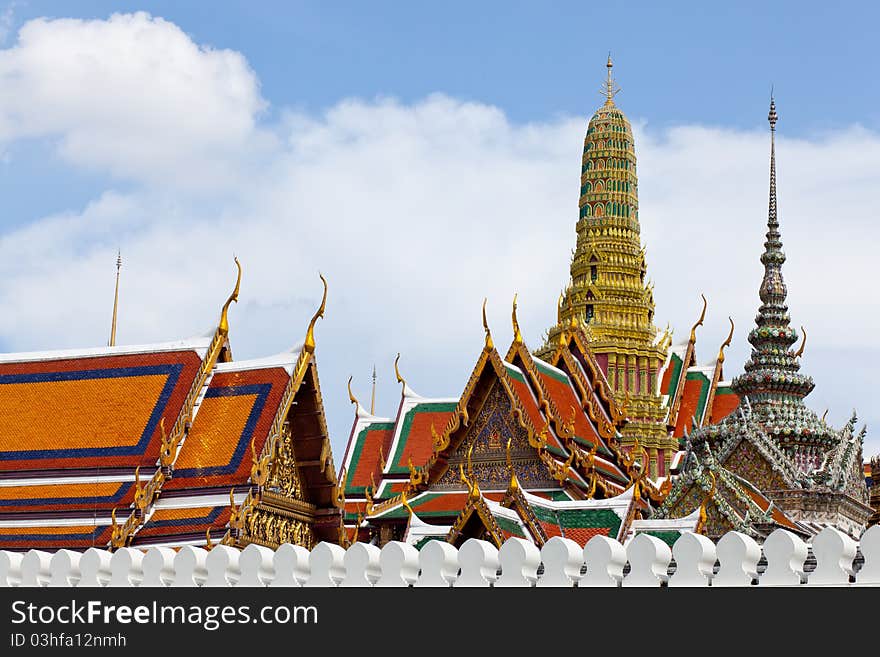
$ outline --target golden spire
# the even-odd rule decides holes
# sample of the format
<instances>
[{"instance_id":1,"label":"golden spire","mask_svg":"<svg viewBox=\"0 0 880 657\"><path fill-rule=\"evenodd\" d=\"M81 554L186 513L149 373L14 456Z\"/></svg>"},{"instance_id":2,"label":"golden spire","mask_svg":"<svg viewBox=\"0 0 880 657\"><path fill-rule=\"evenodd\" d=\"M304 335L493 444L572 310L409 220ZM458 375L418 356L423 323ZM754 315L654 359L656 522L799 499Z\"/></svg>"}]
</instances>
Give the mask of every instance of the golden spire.
<instances>
[{"instance_id":1,"label":"golden spire","mask_svg":"<svg viewBox=\"0 0 880 657\"><path fill-rule=\"evenodd\" d=\"M732 338L734 330L734 322L731 317L729 317L730 325L731 325L729 334L724 342L720 347L718 356L717 361L719 364L724 362L724 349L730 345Z\"/></svg>"},{"instance_id":2,"label":"golden spire","mask_svg":"<svg viewBox=\"0 0 880 657\"><path fill-rule=\"evenodd\" d=\"M372 378L372 384L371 405L370 410L371 416L375 414L376 385L377 379L376 368L374 363L373 367Z\"/></svg>"},{"instance_id":3,"label":"golden spire","mask_svg":"<svg viewBox=\"0 0 880 657\"><path fill-rule=\"evenodd\" d=\"M801 345L797 352L795 352L794 357L798 357L802 356L805 347L807 336L807 334L803 326L801 326L801 330L803 334L802 344Z\"/></svg>"},{"instance_id":4,"label":"golden spire","mask_svg":"<svg viewBox=\"0 0 880 657\"><path fill-rule=\"evenodd\" d=\"M606 105L612 105L614 96L620 91L620 88L616 88L612 75L613 61L612 63L611 53L609 53L606 65L607 69L607 79L601 91L606 95Z\"/></svg>"},{"instance_id":5,"label":"golden spire","mask_svg":"<svg viewBox=\"0 0 880 657\"><path fill-rule=\"evenodd\" d=\"M515 293L513 301L512 312L512 322L514 337L514 344L523 344L523 340L518 322L517 315L517 294Z\"/></svg>"},{"instance_id":6,"label":"golden spire","mask_svg":"<svg viewBox=\"0 0 880 657\"><path fill-rule=\"evenodd\" d=\"M703 301L703 306L702 311L700 317L697 321L692 327L689 340L691 344L695 344L696 338L695 332L697 327L701 326L703 324L707 307L707 301L705 296L701 292L701 297Z\"/></svg>"},{"instance_id":7,"label":"golden spire","mask_svg":"<svg viewBox=\"0 0 880 657\"><path fill-rule=\"evenodd\" d=\"M115 346L116 340L117 315L120 271L122 262L121 257L121 251L118 251L118 254L116 263L117 269L114 300L112 318L111 331L109 343L109 346Z\"/></svg>"},{"instance_id":8,"label":"golden spire","mask_svg":"<svg viewBox=\"0 0 880 657\"><path fill-rule=\"evenodd\" d=\"M557 304L557 324L562 324L562 315L564 304L564 296L562 292L560 292Z\"/></svg>"},{"instance_id":9,"label":"golden spire","mask_svg":"<svg viewBox=\"0 0 880 657\"><path fill-rule=\"evenodd\" d=\"M486 336L485 339L485 349L493 349L494 345L488 325L486 315L486 308L487 300L485 297L482 307L482 321Z\"/></svg>"},{"instance_id":10,"label":"golden spire","mask_svg":"<svg viewBox=\"0 0 880 657\"><path fill-rule=\"evenodd\" d=\"M327 293L328 286L325 278L319 272L319 275L324 287L322 299L320 306L310 322L307 332L303 349L309 353L313 353L315 348L314 327L317 319L323 317L326 305Z\"/></svg>"},{"instance_id":11,"label":"golden spire","mask_svg":"<svg viewBox=\"0 0 880 657\"><path fill-rule=\"evenodd\" d=\"M221 335L227 335L229 330L228 319L228 308L233 301L237 303L239 294L242 270L239 260L234 255L234 261L238 270L236 283L233 291L222 308L220 321L218 326L218 330Z\"/></svg>"}]
</instances>

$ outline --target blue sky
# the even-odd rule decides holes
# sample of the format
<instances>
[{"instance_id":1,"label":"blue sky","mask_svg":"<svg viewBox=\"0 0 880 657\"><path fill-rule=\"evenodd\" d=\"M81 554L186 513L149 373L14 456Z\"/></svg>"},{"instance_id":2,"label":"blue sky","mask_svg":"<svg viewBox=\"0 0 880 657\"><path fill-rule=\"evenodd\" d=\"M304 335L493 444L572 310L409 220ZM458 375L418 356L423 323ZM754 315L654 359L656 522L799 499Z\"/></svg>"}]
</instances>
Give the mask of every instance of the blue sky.
<instances>
[{"instance_id":1,"label":"blue sky","mask_svg":"<svg viewBox=\"0 0 880 657\"><path fill-rule=\"evenodd\" d=\"M550 322L574 242L580 150L587 118L598 104L606 54L612 50L622 106L637 129L643 237L656 286L657 320L684 335L698 312L700 291L711 299L701 360L713 357L733 315L739 330L726 362L736 375L748 353L744 337L754 317L766 207L767 101L773 83L780 112L780 204L793 323L806 323L811 337L803 364L818 382L809 403L839 425L855 406L869 425L869 453L880 451L880 416L871 386L880 318L867 275L879 235L874 219L880 167L880 87L876 86L878 6L872 3L553 3L49 2L29 1L0 4L6 27L0 60L7 96L0 110L0 255L5 256L0 348L10 350L98 345L105 339L116 247L124 256L120 342L163 340L203 331L226 295L232 252L244 260L243 299L232 315L235 356L252 357L282 350L303 332L317 297L317 269L331 278L330 306L318 334L320 366L338 463L352 418L343 382L353 373L364 398L373 362L380 369L380 412L394 414L399 393L390 366L398 350L410 384L423 395L458 396L480 347L479 303L485 295L504 337L512 292L520 292L520 319L534 345ZM188 90L168 83L178 68L190 76ZM111 13L148 12L144 19L111 20ZM23 43L19 30L30 26L34 39Z\"/></svg>"},{"instance_id":2,"label":"blue sky","mask_svg":"<svg viewBox=\"0 0 880 657\"><path fill-rule=\"evenodd\" d=\"M491 2L403 3L390 1L335 3L311 2L134 2L17 0L10 4L10 35L27 20L39 17L105 18L114 12L146 11L174 22L201 44L241 51L259 75L262 95L272 102L260 119L269 121L282 106L320 111L345 98L391 96L410 103L436 91L501 107L511 120L525 122L587 113L596 102L602 58L612 50L623 92L620 101L654 127L693 123L745 128L759 126L771 83L787 107L797 107L797 112L784 111L785 129L789 135L816 135L849 124L880 127L880 89L873 81L877 60L874 38L880 19L880 5L869 3L740 2L736 3L658 2ZM0 191L14 210L1 221L17 222L88 200L103 182L82 172L49 170L50 177L65 181L47 196L33 174L49 165L44 151L19 152L16 169L0 178Z\"/></svg>"},{"instance_id":3,"label":"blue sky","mask_svg":"<svg viewBox=\"0 0 880 657\"><path fill-rule=\"evenodd\" d=\"M555 115L587 113L597 99L597 63L612 50L627 102L656 125L696 122L741 127L754 126L766 102L771 82L787 106L799 108L785 116L787 130L792 136L831 129L841 124L859 123L876 129L880 123L880 89L872 82L877 59L875 43L880 6L870 2L815 3L793 2L479 2L405 3L383 0L371 2L47 2L24 0L14 4L13 27L38 16L105 18L111 13L143 10L173 21L200 43L241 51L260 76L263 95L276 106L301 106L317 111L344 98L392 95L409 102L439 90L456 97L498 105L515 121L542 120Z\"/></svg>"}]
</instances>

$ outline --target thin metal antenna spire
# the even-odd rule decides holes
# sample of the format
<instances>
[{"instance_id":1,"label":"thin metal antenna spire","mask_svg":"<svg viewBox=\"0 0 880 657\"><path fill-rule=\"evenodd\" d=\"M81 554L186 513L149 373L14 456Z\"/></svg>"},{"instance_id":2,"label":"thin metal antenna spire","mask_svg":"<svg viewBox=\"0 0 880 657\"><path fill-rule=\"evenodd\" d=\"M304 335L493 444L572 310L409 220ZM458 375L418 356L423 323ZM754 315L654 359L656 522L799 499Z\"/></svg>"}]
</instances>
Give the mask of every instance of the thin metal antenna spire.
<instances>
[{"instance_id":1,"label":"thin metal antenna spire","mask_svg":"<svg viewBox=\"0 0 880 657\"><path fill-rule=\"evenodd\" d=\"M606 105L609 105L613 104L613 98L621 89L615 86L615 83L612 76L612 72L613 64L610 51L609 52L608 59L606 64L607 70L607 78L600 92L606 94Z\"/></svg>"},{"instance_id":2,"label":"thin metal antenna spire","mask_svg":"<svg viewBox=\"0 0 880 657\"><path fill-rule=\"evenodd\" d=\"M116 340L117 317L120 273L122 261L121 258L121 249L118 253L116 264L117 268L115 290L111 330L109 342L109 346L115 346Z\"/></svg>"},{"instance_id":3,"label":"thin metal antenna spire","mask_svg":"<svg viewBox=\"0 0 880 657\"><path fill-rule=\"evenodd\" d=\"M377 379L376 368L374 363L372 375L372 392L370 412L373 416L375 413L376 386Z\"/></svg>"}]
</instances>

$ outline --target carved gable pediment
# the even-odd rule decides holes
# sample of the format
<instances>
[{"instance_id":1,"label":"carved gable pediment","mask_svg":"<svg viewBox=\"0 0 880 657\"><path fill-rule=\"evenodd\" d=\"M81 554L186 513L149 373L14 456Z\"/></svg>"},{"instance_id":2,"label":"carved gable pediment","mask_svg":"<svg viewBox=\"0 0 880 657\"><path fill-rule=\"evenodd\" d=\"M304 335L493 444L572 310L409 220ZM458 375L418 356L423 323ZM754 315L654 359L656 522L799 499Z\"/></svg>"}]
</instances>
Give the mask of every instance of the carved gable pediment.
<instances>
[{"instance_id":1,"label":"carved gable pediment","mask_svg":"<svg viewBox=\"0 0 880 657\"><path fill-rule=\"evenodd\" d=\"M527 431L517 421L511 401L500 383L496 381L492 385L482 406L466 427L464 438L448 457L448 467L443 475L430 486L442 490L467 488L460 480L460 467L472 475L483 490L505 490L510 482L510 469L507 464L507 445L510 441L510 457L513 468L523 485L530 488L558 487L558 483L552 477L534 448L530 445Z\"/></svg>"}]
</instances>

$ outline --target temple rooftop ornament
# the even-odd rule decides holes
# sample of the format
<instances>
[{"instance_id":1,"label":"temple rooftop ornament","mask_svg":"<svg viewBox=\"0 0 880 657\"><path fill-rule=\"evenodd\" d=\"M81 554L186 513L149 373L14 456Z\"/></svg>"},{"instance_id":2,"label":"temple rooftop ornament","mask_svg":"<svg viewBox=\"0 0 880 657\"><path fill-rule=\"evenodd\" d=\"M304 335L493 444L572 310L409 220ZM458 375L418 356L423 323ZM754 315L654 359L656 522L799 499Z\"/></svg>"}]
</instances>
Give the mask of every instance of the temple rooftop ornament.
<instances>
[{"instance_id":1,"label":"temple rooftop ornament","mask_svg":"<svg viewBox=\"0 0 880 657\"><path fill-rule=\"evenodd\" d=\"M485 349L494 349L494 344L491 335L490 329L488 325L486 314L486 310L487 298L484 299L482 306L482 322L485 333Z\"/></svg>"},{"instance_id":2,"label":"temple rooftop ornament","mask_svg":"<svg viewBox=\"0 0 880 657\"><path fill-rule=\"evenodd\" d=\"M221 310L221 317L218 326L218 330L221 335L227 335L229 331L228 314L228 309L232 302L237 302L240 288L242 269L239 261L237 257L234 257L234 261L237 268L237 275L235 287Z\"/></svg>"},{"instance_id":3,"label":"temple rooftop ornament","mask_svg":"<svg viewBox=\"0 0 880 657\"><path fill-rule=\"evenodd\" d=\"M609 53L606 65L607 69L607 79L603 85L601 92L606 95L606 105L613 105L613 99L615 95L621 91L621 89L615 85L612 75L613 61L612 63L611 53Z\"/></svg>"},{"instance_id":4,"label":"temple rooftop ornament","mask_svg":"<svg viewBox=\"0 0 880 657\"><path fill-rule=\"evenodd\" d=\"M610 52L606 63L607 77L602 86L605 102L592 114L585 134L581 167L576 247L572 256L569 281L559 302L556 324L548 330L544 345L535 352L538 357L546 359L565 343L565 335L575 323L580 326L618 402L622 403L626 394L632 399L628 409L631 420L623 430L622 445L630 449L637 435L649 453L651 477L666 476L678 441L670 435L666 421L668 412L658 388L658 373L667 359L668 345L654 324L655 305L652 286L648 280L645 253L640 236L637 164L632 127L614 100L619 90L612 75L613 63Z\"/></svg>"},{"instance_id":5,"label":"temple rooftop ornament","mask_svg":"<svg viewBox=\"0 0 880 657\"><path fill-rule=\"evenodd\" d=\"M806 337L797 352L791 349L800 336L790 325L786 286L781 268L785 261L778 213L775 144L775 133L778 116L772 96L768 117L771 135L769 205L764 249L760 258L764 271L759 290L760 307L748 339L753 348L742 373L729 386L739 399L736 409L719 420L695 427L687 438L684 461L670 493L658 511L658 517L679 518L687 515L700 506L702 532L716 538L732 528L760 539L779 526L808 538L829 525L858 538L871 514L862 463L865 428L855 432L856 415L841 429L833 429L803 402L814 388L813 380L799 370ZM723 361L723 345L717 361ZM714 490L710 498L703 491Z\"/></svg>"},{"instance_id":6,"label":"temple rooftop ornament","mask_svg":"<svg viewBox=\"0 0 880 657\"><path fill-rule=\"evenodd\" d=\"M122 261L121 258L121 251L118 251L116 266L117 269L116 278L114 300L112 316L111 331L108 346L115 346L116 342L117 314L118 306L120 273Z\"/></svg>"},{"instance_id":7,"label":"temple rooftop ornament","mask_svg":"<svg viewBox=\"0 0 880 657\"><path fill-rule=\"evenodd\" d=\"M377 374L375 365L374 363L372 374L372 385L371 398L370 413L375 414L376 387L377 381ZM395 360L395 371L397 364L397 360ZM398 373L398 380L401 380ZM400 355L398 353L398 360Z\"/></svg>"},{"instance_id":8,"label":"temple rooftop ornament","mask_svg":"<svg viewBox=\"0 0 880 657\"><path fill-rule=\"evenodd\" d=\"M792 351L791 347L799 338L797 331L790 326L790 318L786 304L787 289L781 268L786 259L784 254L778 214L775 145L775 131L778 118L774 101L772 97L768 117L771 132L770 185L766 240L760 260L764 267L764 274L759 290L760 304L754 326L747 338L752 346L751 356L744 366L745 372L733 380L732 389L742 397L748 397L754 419L762 425L770 437L793 455L797 453L814 467L819 465L815 448L821 451L830 448L835 442L835 433L820 421L812 410L805 406L803 400L813 389L815 385L811 377L800 372L799 352Z\"/></svg>"}]
</instances>

